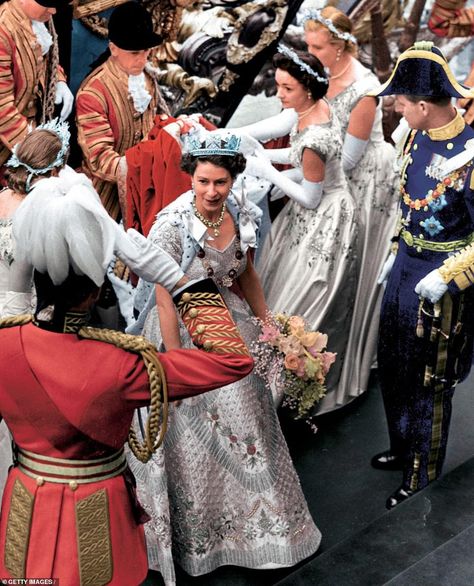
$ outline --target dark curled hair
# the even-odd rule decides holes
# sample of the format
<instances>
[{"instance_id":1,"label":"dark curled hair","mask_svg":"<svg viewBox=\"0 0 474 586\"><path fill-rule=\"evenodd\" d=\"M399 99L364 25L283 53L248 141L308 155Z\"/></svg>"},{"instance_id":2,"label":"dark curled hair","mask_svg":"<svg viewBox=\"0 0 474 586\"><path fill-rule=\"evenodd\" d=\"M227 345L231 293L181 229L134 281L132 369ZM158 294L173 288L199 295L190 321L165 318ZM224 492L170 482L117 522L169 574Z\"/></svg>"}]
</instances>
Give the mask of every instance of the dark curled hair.
<instances>
[{"instance_id":1,"label":"dark curled hair","mask_svg":"<svg viewBox=\"0 0 474 586\"><path fill-rule=\"evenodd\" d=\"M218 167L224 168L226 170L230 173L232 179L235 179L238 175L244 171L246 164L246 158L240 153L231 156L227 155L212 155L194 156L188 153L182 154L181 165L181 169L190 175L193 175L199 163L210 163Z\"/></svg>"},{"instance_id":2,"label":"dark curled hair","mask_svg":"<svg viewBox=\"0 0 474 586\"><path fill-rule=\"evenodd\" d=\"M55 132L45 129L38 129L31 132L18 145L16 153L19 160L27 164L34 169L41 169L47 167L55 161L56 157L62 146L61 140ZM29 172L23 165L16 167L7 167L5 174L7 181L8 187L17 193L26 194L26 184ZM43 178L51 176L51 170L46 173L35 175L34 178ZM64 158L64 164L66 164L67 154Z\"/></svg>"},{"instance_id":3,"label":"dark curled hair","mask_svg":"<svg viewBox=\"0 0 474 586\"><path fill-rule=\"evenodd\" d=\"M320 82L312 75L301 69L298 64L288 57L280 53L276 53L273 58L273 65L276 69L280 69L287 72L307 89L311 94L313 99L316 101L322 98L326 95L328 88L328 84ZM327 78L323 65L317 57L309 53L301 51L295 51L297 56L322 78Z\"/></svg>"}]
</instances>

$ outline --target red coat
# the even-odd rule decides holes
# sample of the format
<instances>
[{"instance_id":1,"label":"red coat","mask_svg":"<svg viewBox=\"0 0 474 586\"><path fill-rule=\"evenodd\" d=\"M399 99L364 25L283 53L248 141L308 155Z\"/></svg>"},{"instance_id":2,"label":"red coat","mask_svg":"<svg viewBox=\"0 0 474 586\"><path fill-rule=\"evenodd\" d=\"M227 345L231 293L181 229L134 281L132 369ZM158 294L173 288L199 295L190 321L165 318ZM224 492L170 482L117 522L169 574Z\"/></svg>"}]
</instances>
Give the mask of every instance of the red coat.
<instances>
[{"instance_id":1,"label":"red coat","mask_svg":"<svg viewBox=\"0 0 474 586\"><path fill-rule=\"evenodd\" d=\"M24 326L0 329L0 416L4 418L18 447L47 457L82 460L103 457L118 451L125 443L135 409L147 404L150 399L148 377L141 357L103 342L82 339L74 334L54 333L30 324ZM132 504L123 475L74 488L67 484L39 483L15 467L9 474L3 498L0 522L0 577L59 578L62 586L77 586L82 583L128 586L137 585L145 579L148 567L142 526L134 519ZM197 350L174 350L160 355L171 399L179 399L228 384L246 375L251 370L252 362L248 354L215 354ZM87 531L80 537L77 525L78 505L93 495L101 495L109 501L104 514L108 519L108 545L94 534L100 525L100 509L89 521L93 547L81 550L81 560L78 554L78 541L89 538Z\"/></svg>"}]
</instances>

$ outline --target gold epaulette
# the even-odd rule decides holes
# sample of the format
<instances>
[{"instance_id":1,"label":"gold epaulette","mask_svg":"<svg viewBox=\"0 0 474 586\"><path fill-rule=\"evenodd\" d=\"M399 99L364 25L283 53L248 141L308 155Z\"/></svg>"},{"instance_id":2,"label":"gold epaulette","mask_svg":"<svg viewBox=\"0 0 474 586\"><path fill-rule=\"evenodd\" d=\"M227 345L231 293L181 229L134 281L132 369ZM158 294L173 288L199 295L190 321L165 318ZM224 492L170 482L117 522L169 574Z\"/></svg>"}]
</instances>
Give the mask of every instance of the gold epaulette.
<instances>
[{"instance_id":1,"label":"gold epaulette","mask_svg":"<svg viewBox=\"0 0 474 586\"><path fill-rule=\"evenodd\" d=\"M0 328L4 328L25 325L33 320L33 316L30 314L20 314L22 315L11 316L0 319Z\"/></svg>"},{"instance_id":2,"label":"gold epaulette","mask_svg":"<svg viewBox=\"0 0 474 586\"><path fill-rule=\"evenodd\" d=\"M140 354L144 361L148 373L150 385L150 411L145 428L145 437L143 443L139 441L133 427L130 429L128 443L135 456L142 462L147 462L162 442L167 428L168 408L167 383L164 370L158 358L156 346L144 337L136 336L113 330L96 328L85 326L79 330L78 334L81 338L109 343L121 349Z\"/></svg>"},{"instance_id":3,"label":"gold epaulette","mask_svg":"<svg viewBox=\"0 0 474 586\"><path fill-rule=\"evenodd\" d=\"M445 283L449 284L453 279L460 290L464 290L473 284L474 284L474 244L470 244L456 254L446 259L443 264L439 269L439 271Z\"/></svg>"}]
</instances>

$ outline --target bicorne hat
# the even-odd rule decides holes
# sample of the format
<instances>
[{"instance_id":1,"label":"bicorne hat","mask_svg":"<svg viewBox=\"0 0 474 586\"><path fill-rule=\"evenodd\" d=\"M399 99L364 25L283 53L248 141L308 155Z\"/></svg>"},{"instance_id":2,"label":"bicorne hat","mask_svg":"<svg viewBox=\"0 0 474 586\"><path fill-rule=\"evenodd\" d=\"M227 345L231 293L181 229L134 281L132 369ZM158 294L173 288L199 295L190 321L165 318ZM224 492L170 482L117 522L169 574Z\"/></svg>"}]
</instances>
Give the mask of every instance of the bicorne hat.
<instances>
[{"instance_id":1,"label":"bicorne hat","mask_svg":"<svg viewBox=\"0 0 474 586\"><path fill-rule=\"evenodd\" d=\"M116 7L109 18L108 27L108 40L121 49L131 51L136 51L149 49L162 43L162 37L153 31L153 25L151 16L147 10L140 4L134 1L130 1Z\"/></svg>"},{"instance_id":2,"label":"bicorne hat","mask_svg":"<svg viewBox=\"0 0 474 586\"><path fill-rule=\"evenodd\" d=\"M382 86L366 94L370 96L400 95L452 97L457 98L474 98L474 91L457 82L445 58L439 49L432 44L432 42L423 41L415 43L412 47L401 54L390 77Z\"/></svg>"}]
</instances>

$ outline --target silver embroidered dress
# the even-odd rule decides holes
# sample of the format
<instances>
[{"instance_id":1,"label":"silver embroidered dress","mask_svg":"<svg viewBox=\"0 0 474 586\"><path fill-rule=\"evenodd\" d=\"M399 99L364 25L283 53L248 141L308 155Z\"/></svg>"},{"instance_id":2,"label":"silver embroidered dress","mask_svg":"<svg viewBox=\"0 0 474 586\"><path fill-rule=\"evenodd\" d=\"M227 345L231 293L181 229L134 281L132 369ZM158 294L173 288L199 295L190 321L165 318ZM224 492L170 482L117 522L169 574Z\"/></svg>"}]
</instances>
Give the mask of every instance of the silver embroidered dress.
<instances>
[{"instance_id":1,"label":"silver embroidered dress","mask_svg":"<svg viewBox=\"0 0 474 586\"><path fill-rule=\"evenodd\" d=\"M144 466L130 455L129 464L137 480L138 498L152 518L145 526L150 566L161 571L167 585L174 584L173 558L191 575L205 574L222 565L235 565L253 568L291 566L315 552L319 546L320 534L311 517L274 408L271 395L257 376L251 374L239 382L211 392L170 405L169 427L163 445L149 463ZM205 258L214 270L214 278L244 338L249 345L260 331L251 320L249 306L229 289L219 285L235 263L236 239L220 252L204 241ZM149 236L182 264L183 244L187 239L183 234L183 224L172 221L154 225ZM158 312L155 306L149 313L142 334L163 348ZM200 258L194 256L185 272L189 278L204 278L207 273ZM183 348L193 346L185 327L180 322L180 335ZM245 270L246 259L245 254L237 269L238 276Z\"/></svg>"},{"instance_id":2,"label":"silver embroidered dress","mask_svg":"<svg viewBox=\"0 0 474 586\"><path fill-rule=\"evenodd\" d=\"M320 205L314 210L304 208L293 200L288 201L273 223L257 268L260 274L267 302L272 311L304 316L311 330L318 330L328 334L328 350L337 353L337 358L326 380L328 394L335 392L344 363L352 316L352 310L357 278L355 206L347 187L341 164L341 134L339 124L332 113L330 122L320 125L311 125L299 132L294 128L290 135L290 156L293 167L300 167L303 151L307 148L317 153L325 162L325 175Z\"/></svg>"},{"instance_id":3,"label":"silver embroidered dress","mask_svg":"<svg viewBox=\"0 0 474 586\"><path fill-rule=\"evenodd\" d=\"M9 278L10 268L13 261L12 224L11 218L0 218L0 319L3 315L3 309L6 292L9 290ZM8 469L12 461L11 442L10 435L5 423L1 420L0 427L0 497L1 497L6 480Z\"/></svg>"},{"instance_id":4,"label":"silver embroidered dress","mask_svg":"<svg viewBox=\"0 0 474 586\"><path fill-rule=\"evenodd\" d=\"M356 205L356 220L358 228L357 250L358 268L358 281L351 327L345 361L337 390L327 395L320 404L319 412L325 412L344 405L367 389L370 370L375 358L381 298L381 286L377 284L377 278L389 253L390 241L395 229L398 201L397 177L394 170L395 148L384 140L382 126L382 107L379 101L369 142L363 156L354 168L347 176L348 185ZM330 103L334 113L341 125L343 138L346 133L351 112L368 91L380 85L376 76L368 69L360 67L361 77L332 99Z\"/></svg>"}]
</instances>

